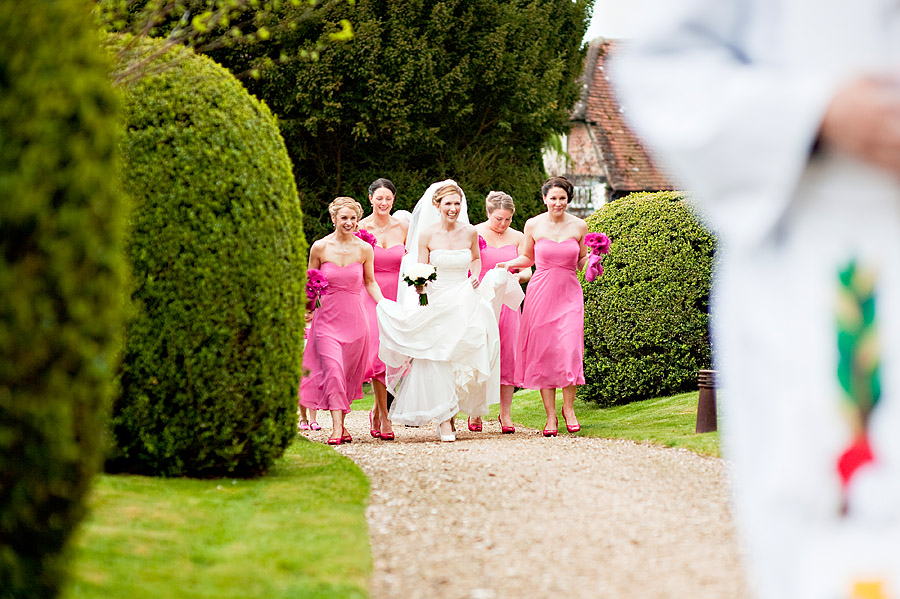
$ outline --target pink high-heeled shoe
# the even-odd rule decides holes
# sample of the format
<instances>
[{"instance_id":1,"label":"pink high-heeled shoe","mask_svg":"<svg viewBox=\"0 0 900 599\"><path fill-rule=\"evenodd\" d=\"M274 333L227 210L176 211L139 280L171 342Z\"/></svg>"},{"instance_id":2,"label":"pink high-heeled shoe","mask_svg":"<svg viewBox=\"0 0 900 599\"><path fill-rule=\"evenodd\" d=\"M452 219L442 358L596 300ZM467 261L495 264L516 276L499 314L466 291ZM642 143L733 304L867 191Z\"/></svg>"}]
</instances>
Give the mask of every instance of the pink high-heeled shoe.
<instances>
[{"instance_id":1,"label":"pink high-heeled shoe","mask_svg":"<svg viewBox=\"0 0 900 599\"><path fill-rule=\"evenodd\" d=\"M370 433L373 438L381 438L381 434L379 430L375 429L373 425L373 414L371 410L368 415L369 419L370 429Z\"/></svg>"},{"instance_id":2,"label":"pink high-heeled shoe","mask_svg":"<svg viewBox=\"0 0 900 599\"><path fill-rule=\"evenodd\" d=\"M568 423L564 410L561 410L561 413L564 420L567 431L571 433L577 432L581 430L580 424L570 425Z\"/></svg>"},{"instance_id":3,"label":"pink high-heeled shoe","mask_svg":"<svg viewBox=\"0 0 900 599\"><path fill-rule=\"evenodd\" d=\"M498 415L498 423L500 424L501 432L504 434L511 434L516 432L516 430L514 426L504 426L501 419L500 419Z\"/></svg>"},{"instance_id":4,"label":"pink high-heeled shoe","mask_svg":"<svg viewBox=\"0 0 900 599\"><path fill-rule=\"evenodd\" d=\"M299 426L299 430L310 430L310 426L308 421L304 420L300 422Z\"/></svg>"},{"instance_id":5,"label":"pink high-heeled shoe","mask_svg":"<svg viewBox=\"0 0 900 599\"><path fill-rule=\"evenodd\" d=\"M469 431L474 432L482 432L483 428L482 424L472 424L471 420L470 418L467 422L468 427Z\"/></svg>"}]
</instances>

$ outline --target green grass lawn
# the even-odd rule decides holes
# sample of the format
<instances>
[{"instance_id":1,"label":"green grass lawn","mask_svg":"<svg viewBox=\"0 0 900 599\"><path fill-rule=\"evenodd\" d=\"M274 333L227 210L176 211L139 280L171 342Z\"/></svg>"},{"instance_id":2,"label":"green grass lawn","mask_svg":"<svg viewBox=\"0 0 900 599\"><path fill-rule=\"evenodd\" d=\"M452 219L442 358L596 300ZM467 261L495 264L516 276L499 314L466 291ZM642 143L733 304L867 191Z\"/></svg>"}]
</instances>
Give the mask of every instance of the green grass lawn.
<instances>
[{"instance_id":1,"label":"green grass lawn","mask_svg":"<svg viewBox=\"0 0 900 599\"><path fill-rule=\"evenodd\" d=\"M718 432L695 434L698 391L678 395L635 402L622 406L602 408L593 403L576 400L575 411L582 428L576 435L621 439L652 443L668 447L682 447L704 455L720 456ZM512 416L515 423L542 430L546 422L546 415L538 391L523 390L516 393L513 400ZM557 414L562 408L562 395L557 392ZM559 426L560 434L566 434L564 424L560 416ZM492 406L492 414L495 418L499 407Z\"/></svg>"},{"instance_id":2,"label":"green grass lawn","mask_svg":"<svg viewBox=\"0 0 900 599\"><path fill-rule=\"evenodd\" d=\"M267 476L252 480L230 479L221 480L170 479L123 475L100 475L95 481L91 502L91 513L74 542L73 580L63 593L63 599L298 599L351 599L368 597L367 586L372 567L364 509L368 493L368 482L358 467L330 448L299 437ZM575 406L583 430L577 435L625 439L689 449L705 455L719 456L718 433L694 434L697 392L607 408L580 401ZM517 425L542 429L546 420L538 391L523 390L514 395L513 418ZM371 410L372 394L354 403L354 410ZM494 405L490 417L496 418L498 407ZM563 404L558 394L557 409Z\"/></svg>"},{"instance_id":3,"label":"green grass lawn","mask_svg":"<svg viewBox=\"0 0 900 599\"><path fill-rule=\"evenodd\" d=\"M365 598L372 567L364 512L368 494L368 481L358 467L327 446L298 438L267 476L252 480L232 479L205 480L156 478L124 475L103 475L96 478L90 503L91 511L74 544L73 580L62 595L63 599L191 599L306 598L310 599Z\"/></svg>"}]
</instances>

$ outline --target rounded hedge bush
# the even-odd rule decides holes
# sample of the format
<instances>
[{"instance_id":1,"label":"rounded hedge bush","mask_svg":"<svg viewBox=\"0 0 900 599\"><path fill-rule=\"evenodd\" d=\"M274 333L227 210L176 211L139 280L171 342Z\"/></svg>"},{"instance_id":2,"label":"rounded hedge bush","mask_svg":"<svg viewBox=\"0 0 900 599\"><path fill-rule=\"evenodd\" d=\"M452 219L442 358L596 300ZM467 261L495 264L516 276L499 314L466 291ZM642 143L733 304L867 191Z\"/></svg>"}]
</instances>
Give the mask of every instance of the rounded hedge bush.
<instances>
[{"instance_id":1,"label":"rounded hedge bush","mask_svg":"<svg viewBox=\"0 0 900 599\"><path fill-rule=\"evenodd\" d=\"M85 511L84 497L102 458L104 431L115 383L115 363L124 315L126 267L122 249L126 206L116 181L115 148L117 104L108 80L109 65L103 55L83 1L0 2L0 570L0 597L55 597L64 574L66 544Z\"/></svg>"},{"instance_id":2,"label":"rounded hedge bush","mask_svg":"<svg viewBox=\"0 0 900 599\"><path fill-rule=\"evenodd\" d=\"M715 240L698 222L680 194L673 192L633 194L605 205L587 219L589 230L605 232L612 240L610 254L603 259L604 274L593 282L583 283L585 302L585 384L578 393L585 399L605 405L619 404L677 393L696 387L698 369L710 368L711 355L708 330L708 302Z\"/></svg>"},{"instance_id":3,"label":"rounded hedge bush","mask_svg":"<svg viewBox=\"0 0 900 599\"><path fill-rule=\"evenodd\" d=\"M178 47L142 66L140 77L124 81L125 132L122 140L123 178L134 202L127 247L133 271L133 312L127 321L120 396L113 404L113 427L116 449L107 466L110 470L170 476L251 476L264 472L283 452L296 433L297 390L302 355L306 245L302 232L301 211L288 156L273 115L228 72L208 58ZM122 38L109 38L120 70L159 48L160 41L142 40L128 50Z\"/></svg>"}]
</instances>

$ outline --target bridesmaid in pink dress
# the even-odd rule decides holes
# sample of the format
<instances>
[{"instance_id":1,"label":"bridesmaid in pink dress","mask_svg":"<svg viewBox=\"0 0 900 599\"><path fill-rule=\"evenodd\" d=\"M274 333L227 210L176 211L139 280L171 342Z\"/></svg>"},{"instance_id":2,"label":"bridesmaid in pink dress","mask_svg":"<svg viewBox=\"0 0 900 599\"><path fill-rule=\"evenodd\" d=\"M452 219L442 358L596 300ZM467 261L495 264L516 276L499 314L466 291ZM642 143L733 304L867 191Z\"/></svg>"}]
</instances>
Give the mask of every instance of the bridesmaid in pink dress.
<instances>
[{"instance_id":1,"label":"bridesmaid in pink dress","mask_svg":"<svg viewBox=\"0 0 900 599\"><path fill-rule=\"evenodd\" d=\"M332 416L333 430L327 444L334 445L351 442L352 438L343 425L344 415L350 412L350 402L363 397L362 384L369 359L369 330L375 323L370 323L363 297L363 288L377 302L384 298L374 276L374 252L371 245L354 236L362 210L361 205L351 198L338 197L328 207L336 231L313 243L310 253L308 267L321 270L328 282L328 286L321 298L321 306L315 310L304 352L303 367L307 374L301 379L300 403L311 410L329 410Z\"/></svg>"},{"instance_id":2,"label":"bridesmaid in pink dress","mask_svg":"<svg viewBox=\"0 0 900 599\"><path fill-rule=\"evenodd\" d=\"M487 217L486 221L476 225L476 229L486 245L481 249L482 267L479 280L483 279L486 273L500 262L513 260L523 251L525 237L523 233L510 227L515 210L513 199L507 194L501 191L491 191L485 199ZM519 312L503 305L499 322L501 346L500 393L500 405L499 422L503 433L507 434L515 432L511 416L511 407L515 386L517 386L515 357L520 316ZM518 281L523 284L531 278L532 268L524 268L517 273ZM481 420L479 418L469 423L469 430L481 431Z\"/></svg>"},{"instance_id":3,"label":"bridesmaid in pink dress","mask_svg":"<svg viewBox=\"0 0 900 599\"><path fill-rule=\"evenodd\" d=\"M520 325L516 357L516 379L523 387L540 390L547 417L543 436L557 436L558 423L555 400L556 389L561 388L563 396L562 415L569 433L580 430L574 411L576 385L584 384L583 363L583 333L584 315L583 294L576 272L584 267L588 257L588 249L584 244L584 238L588 231L586 222L565 212L574 190L572 184L564 177L552 177L543 184L541 193L548 212L529 219L524 226L524 248L518 258L497 265L509 269L537 265L527 289Z\"/></svg>"},{"instance_id":4,"label":"bridesmaid in pink dress","mask_svg":"<svg viewBox=\"0 0 900 599\"><path fill-rule=\"evenodd\" d=\"M374 268L376 280L385 298L396 301L401 263L405 250L405 245L409 224L408 220L395 217L391 215L397 189L389 179L379 178L369 186L368 193L373 212L359 222L360 228L368 231L374 235L377 241L374 250ZM373 437L385 440L394 440L394 434L391 423L387 416L388 412L387 393L385 382L385 364L378 358L379 336L377 325L371 328L370 345L370 365L366 373L366 380L372 380L375 399L375 405L370 417L370 433ZM366 303L368 308L370 321L376 324L376 302L369 299Z\"/></svg>"}]
</instances>

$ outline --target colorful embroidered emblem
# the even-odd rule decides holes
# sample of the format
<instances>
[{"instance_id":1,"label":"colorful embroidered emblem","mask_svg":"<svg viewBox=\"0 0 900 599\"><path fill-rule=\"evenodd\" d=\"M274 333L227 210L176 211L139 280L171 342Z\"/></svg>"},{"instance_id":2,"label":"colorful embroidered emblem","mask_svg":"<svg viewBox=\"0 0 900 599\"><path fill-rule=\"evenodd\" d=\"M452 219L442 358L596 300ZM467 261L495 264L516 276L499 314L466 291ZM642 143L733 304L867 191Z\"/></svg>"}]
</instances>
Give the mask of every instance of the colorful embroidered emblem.
<instances>
[{"instance_id":1,"label":"colorful embroidered emblem","mask_svg":"<svg viewBox=\"0 0 900 599\"><path fill-rule=\"evenodd\" d=\"M847 417L853 432L853 440L838 459L837 469L841 479L844 496L842 511L846 514L848 489L852 478L859 468L875 459L869 443L867 428L870 415L879 402L881 394L880 369L880 349L877 332L875 278L874 271L860 268L854 259L840 274L840 288L838 296L837 325L839 358L837 376L843 392L842 399Z\"/></svg>"}]
</instances>

